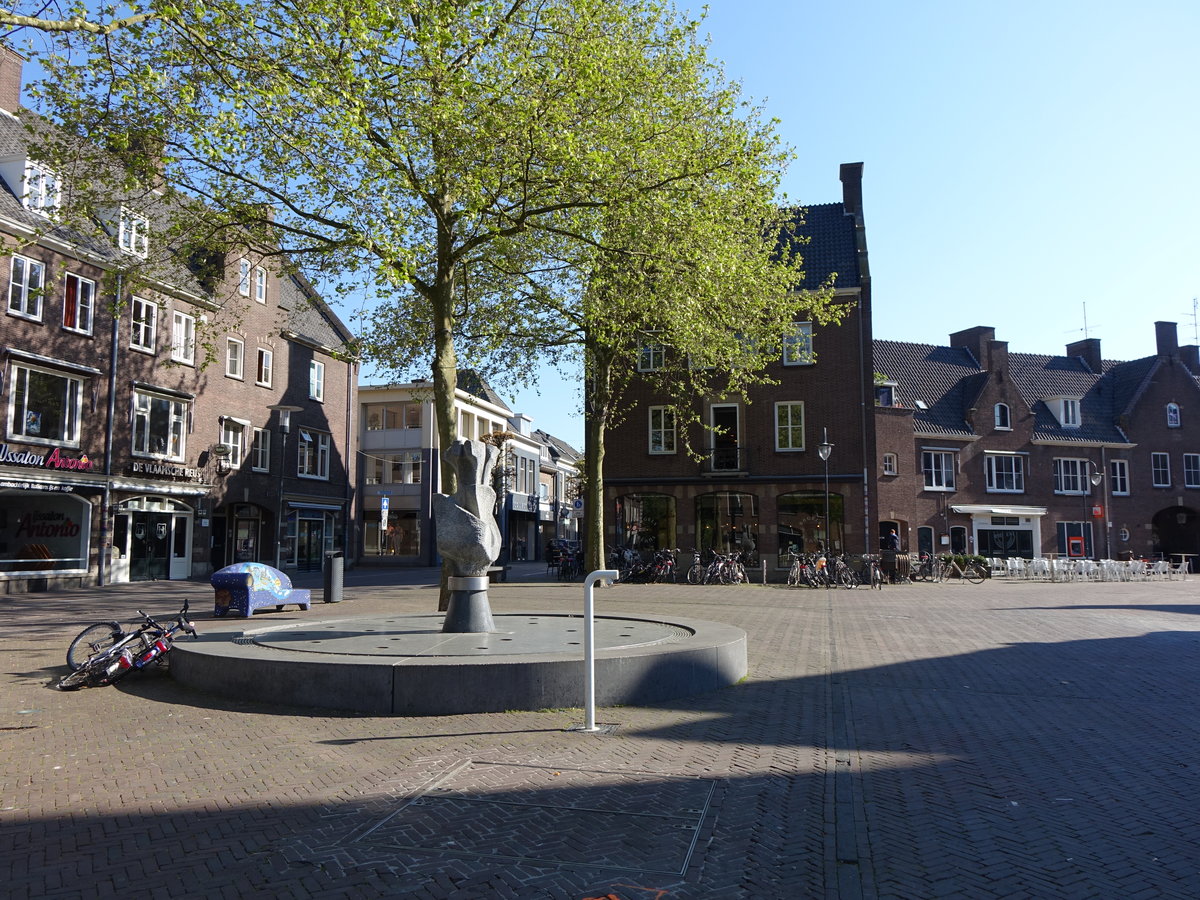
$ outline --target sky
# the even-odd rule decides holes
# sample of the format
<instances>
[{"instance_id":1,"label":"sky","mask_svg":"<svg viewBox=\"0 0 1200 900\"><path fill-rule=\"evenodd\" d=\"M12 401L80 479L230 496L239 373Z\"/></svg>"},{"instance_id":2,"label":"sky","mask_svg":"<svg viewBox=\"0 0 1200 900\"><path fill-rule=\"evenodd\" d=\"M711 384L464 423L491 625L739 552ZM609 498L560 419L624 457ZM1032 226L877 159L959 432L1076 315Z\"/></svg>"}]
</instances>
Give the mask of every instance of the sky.
<instances>
[{"instance_id":1,"label":"sky","mask_svg":"<svg viewBox=\"0 0 1200 900\"><path fill-rule=\"evenodd\" d=\"M1068 343L1087 337L1099 339L1106 359L1134 359L1155 353L1154 321L1177 322L1180 344L1199 343L1194 303L1200 291L1200 2L1138 2L973 2L786 0L711 0L706 25L711 51L748 97L761 102L796 155L784 184L789 202L799 205L841 201L839 167L842 162L864 162L864 212L873 289L875 338L945 345L950 333L978 325L992 326L1013 352L1063 354ZM577 386L554 376L509 403L534 418L534 424L582 448Z\"/></svg>"},{"instance_id":2,"label":"sky","mask_svg":"<svg viewBox=\"0 0 1200 900\"><path fill-rule=\"evenodd\" d=\"M1200 4L1193 0L1051 0L984 3L977 0L711 0L702 30L710 36L710 52L751 101L762 105L796 155L783 185L792 206L840 201L839 165L864 162L864 212L872 278L875 338L946 345L950 333L978 325L992 326L1013 352L1062 354L1068 342L1097 337L1107 359L1133 359L1154 353L1154 321L1176 321L1181 344L1200 343L1195 303L1200 294L1200 71ZM541 428L583 449L580 378L547 371L538 386L504 399ZM700 5L676 0L698 16ZM349 323L356 308L339 309Z\"/></svg>"}]
</instances>

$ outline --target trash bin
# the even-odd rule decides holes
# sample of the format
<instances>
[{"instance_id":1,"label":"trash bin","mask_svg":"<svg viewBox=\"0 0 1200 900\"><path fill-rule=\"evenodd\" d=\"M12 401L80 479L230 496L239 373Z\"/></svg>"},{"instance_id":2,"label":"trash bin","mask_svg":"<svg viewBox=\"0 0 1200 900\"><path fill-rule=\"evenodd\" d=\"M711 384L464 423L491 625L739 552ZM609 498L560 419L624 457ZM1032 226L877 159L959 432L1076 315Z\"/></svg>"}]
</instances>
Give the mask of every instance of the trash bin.
<instances>
[{"instance_id":1,"label":"trash bin","mask_svg":"<svg viewBox=\"0 0 1200 900\"><path fill-rule=\"evenodd\" d=\"M344 555L342 551L334 550L326 553L324 573L324 602L329 603L341 602L342 598L344 575Z\"/></svg>"}]
</instances>

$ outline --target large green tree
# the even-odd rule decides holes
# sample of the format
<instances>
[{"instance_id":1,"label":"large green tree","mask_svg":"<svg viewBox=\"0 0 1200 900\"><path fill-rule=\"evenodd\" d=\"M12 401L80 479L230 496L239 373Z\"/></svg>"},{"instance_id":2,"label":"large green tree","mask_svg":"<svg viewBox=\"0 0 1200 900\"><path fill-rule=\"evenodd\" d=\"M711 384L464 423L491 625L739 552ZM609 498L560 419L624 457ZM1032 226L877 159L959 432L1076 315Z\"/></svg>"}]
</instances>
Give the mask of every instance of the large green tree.
<instances>
[{"instance_id":1,"label":"large green tree","mask_svg":"<svg viewBox=\"0 0 1200 900\"><path fill-rule=\"evenodd\" d=\"M367 335L367 346L396 370L432 372L441 446L455 438L453 404L460 358L486 371L530 372L540 356L566 345L564 331L588 348L589 382L596 389L652 330L681 353L706 354L735 384L755 366L729 339L736 332L756 338L733 343L765 350L796 310L785 288L789 261L770 259L773 193L784 161L772 124L744 104L698 38L697 25L656 0L158 0L102 10L98 15L29 23L57 34L57 51L41 60L50 76L37 91L45 112L82 141L45 142L46 155L61 159L91 147L120 151L134 176L174 194L190 242L205 248L251 242L313 269L325 284L370 285L384 302ZM102 178L70 195L84 215L105 202ZM612 396L593 393L590 403L613 410ZM443 490L453 491L453 471L443 465Z\"/></svg>"}]
</instances>

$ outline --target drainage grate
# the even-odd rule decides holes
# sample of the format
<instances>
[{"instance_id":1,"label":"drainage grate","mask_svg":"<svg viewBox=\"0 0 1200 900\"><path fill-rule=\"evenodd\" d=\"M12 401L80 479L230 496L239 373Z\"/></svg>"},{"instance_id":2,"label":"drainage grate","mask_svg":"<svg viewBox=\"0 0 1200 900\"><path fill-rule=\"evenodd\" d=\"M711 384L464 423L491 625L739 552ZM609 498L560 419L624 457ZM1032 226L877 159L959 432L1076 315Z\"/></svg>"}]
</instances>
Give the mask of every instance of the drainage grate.
<instances>
[{"instance_id":1,"label":"drainage grate","mask_svg":"<svg viewBox=\"0 0 1200 900\"><path fill-rule=\"evenodd\" d=\"M681 876L687 871L716 783L697 778L641 773L598 771L469 760L462 762L420 794L396 800L398 808L348 837L343 845L367 845L379 849L482 859L518 861L530 865L565 866Z\"/></svg>"}]
</instances>

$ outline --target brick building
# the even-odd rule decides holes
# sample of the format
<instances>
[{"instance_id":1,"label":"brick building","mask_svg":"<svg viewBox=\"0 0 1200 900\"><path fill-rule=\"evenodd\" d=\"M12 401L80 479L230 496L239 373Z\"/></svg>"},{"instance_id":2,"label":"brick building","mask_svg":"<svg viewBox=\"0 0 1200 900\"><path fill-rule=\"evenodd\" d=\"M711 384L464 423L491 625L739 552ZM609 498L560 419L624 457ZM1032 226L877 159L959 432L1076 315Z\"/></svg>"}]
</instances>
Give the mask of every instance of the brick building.
<instances>
[{"instance_id":1,"label":"brick building","mask_svg":"<svg viewBox=\"0 0 1200 900\"><path fill-rule=\"evenodd\" d=\"M257 560L300 569L321 567L325 551L344 547L354 479L353 417L357 366L336 354L352 336L301 276L281 272L275 257L250 248L198 259L159 245L157 225L167 214L153 189L113 198L102 226L111 240L100 240L58 223L58 209L71 177L31 158L24 122L38 120L19 109L20 57L6 49L0 52L0 228L10 278L0 338L0 404L5 413L0 469L0 592L22 591L55 585L194 577L235 561ZM158 258L162 264L139 270L137 262Z\"/></svg>"},{"instance_id":2,"label":"brick building","mask_svg":"<svg viewBox=\"0 0 1200 900\"><path fill-rule=\"evenodd\" d=\"M870 281L862 206L862 163L841 166L842 202L806 207L797 216L806 280L798 289L814 289L836 272L837 300L850 308L837 327L797 322L797 341L790 343L787 355L769 368L776 385L757 387L752 395L717 401L702 396L694 399L700 420L722 431L691 434L691 444L708 449L700 463L684 452L685 442L665 410L666 399L653 393L646 382L634 383L632 409L621 424L609 430L604 467L606 546L673 547L725 550L752 549L776 575L786 569L789 546L811 550L828 539L834 549L861 552L875 547L873 501L875 451L870 401L873 385ZM816 449L825 437L832 446L827 469ZM829 485L830 523L825 522L826 471Z\"/></svg>"},{"instance_id":3,"label":"brick building","mask_svg":"<svg viewBox=\"0 0 1200 900\"><path fill-rule=\"evenodd\" d=\"M876 390L880 534L895 526L906 550L976 552L986 556L1137 557L1200 553L1200 351L1194 346L1179 347L1175 323L1158 322L1155 355L1126 363L1102 359L1099 339L1086 339L1068 345L1063 356L1012 353L990 327L975 327L951 335L949 347L876 340L875 365L884 378Z\"/></svg>"}]
</instances>

